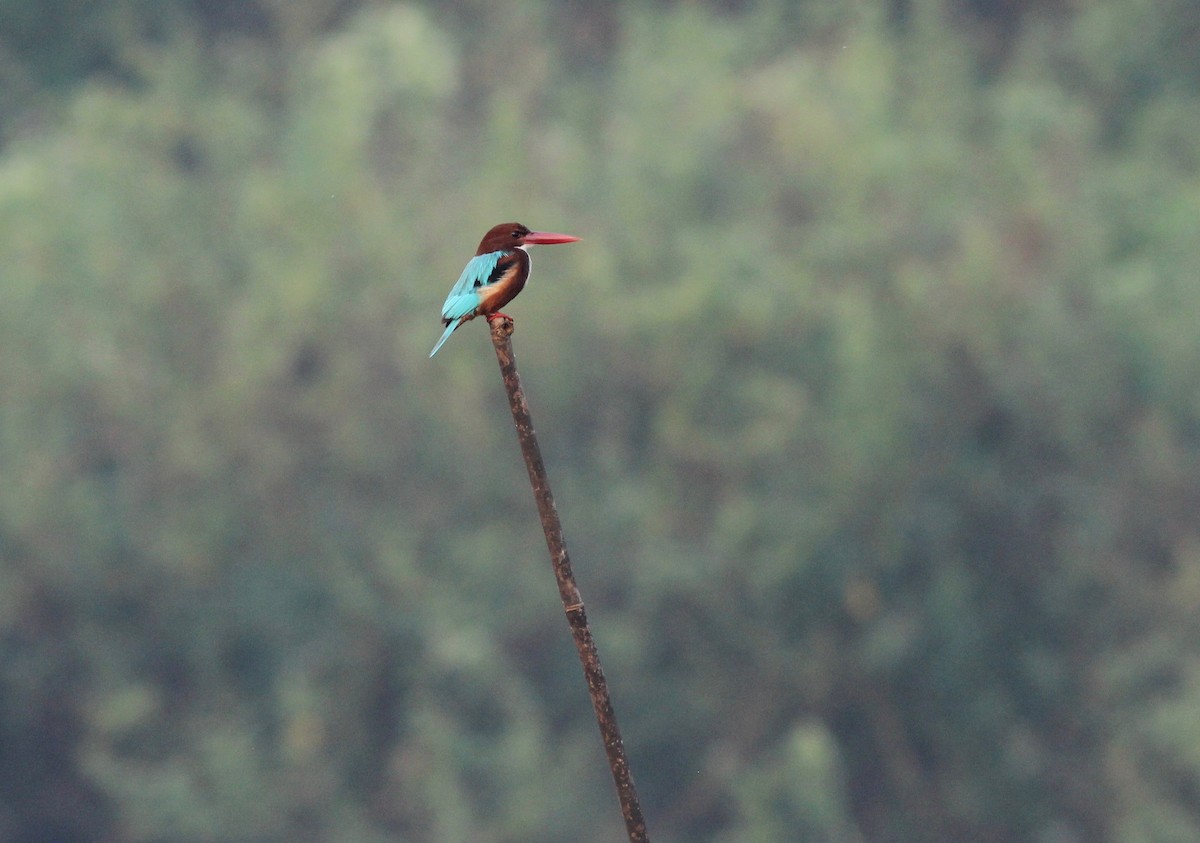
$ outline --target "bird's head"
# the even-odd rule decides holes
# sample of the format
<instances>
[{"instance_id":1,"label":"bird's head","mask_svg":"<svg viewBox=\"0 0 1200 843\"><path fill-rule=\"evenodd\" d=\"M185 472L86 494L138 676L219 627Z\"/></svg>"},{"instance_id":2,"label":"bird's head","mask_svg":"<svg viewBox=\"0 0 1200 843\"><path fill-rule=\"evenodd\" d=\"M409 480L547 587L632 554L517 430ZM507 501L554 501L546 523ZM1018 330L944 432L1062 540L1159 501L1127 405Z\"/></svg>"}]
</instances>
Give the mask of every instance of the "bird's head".
<instances>
[{"instance_id":1,"label":"bird's head","mask_svg":"<svg viewBox=\"0 0 1200 843\"><path fill-rule=\"evenodd\" d=\"M532 231L522 224L513 222L496 225L482 238L476 255L481 255L522 246L544 244L560 244L578 241L582 238L574 236L549 232Z\"/></svg>"}]
</instances>

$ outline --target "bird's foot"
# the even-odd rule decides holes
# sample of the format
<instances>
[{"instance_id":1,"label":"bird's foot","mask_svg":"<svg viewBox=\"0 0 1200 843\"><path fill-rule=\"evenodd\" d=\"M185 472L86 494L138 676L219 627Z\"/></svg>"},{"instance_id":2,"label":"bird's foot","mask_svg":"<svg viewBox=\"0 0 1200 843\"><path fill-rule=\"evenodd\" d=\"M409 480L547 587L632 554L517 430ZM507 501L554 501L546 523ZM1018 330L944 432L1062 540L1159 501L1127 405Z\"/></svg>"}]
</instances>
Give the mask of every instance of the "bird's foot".
<instances>
[{"instance_id":1,"label":"bird's foot","mask_svg":"<svg viewBox=\"0 0 1200 843\"><path fill-rule=\"evenodd\" d=\"M490 323L495 320L500 319L504 319L510 321L514 321L511 316L508 315L501 312L496 312L486 316L487 321Z\"/></svg>"}]
</instances>

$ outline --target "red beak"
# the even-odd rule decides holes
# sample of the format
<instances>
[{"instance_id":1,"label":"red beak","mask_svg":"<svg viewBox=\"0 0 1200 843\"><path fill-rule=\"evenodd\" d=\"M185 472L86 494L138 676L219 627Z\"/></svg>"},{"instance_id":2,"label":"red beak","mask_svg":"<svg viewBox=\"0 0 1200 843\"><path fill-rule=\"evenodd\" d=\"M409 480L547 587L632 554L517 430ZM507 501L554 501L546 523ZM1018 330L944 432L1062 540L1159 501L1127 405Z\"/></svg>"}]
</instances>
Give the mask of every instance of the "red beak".
<instances>
[{"instance_id":1,"label":"red beak","mask_svg":"<svg viewBox=\"0 0 1200 843\"><path fill-rule=\"evenodd\" d=\"M522 240L528 244L561 244L579 241L581 238L571 235L548 232L533 231L526 235Z\"/></svg>"}]
</instances>

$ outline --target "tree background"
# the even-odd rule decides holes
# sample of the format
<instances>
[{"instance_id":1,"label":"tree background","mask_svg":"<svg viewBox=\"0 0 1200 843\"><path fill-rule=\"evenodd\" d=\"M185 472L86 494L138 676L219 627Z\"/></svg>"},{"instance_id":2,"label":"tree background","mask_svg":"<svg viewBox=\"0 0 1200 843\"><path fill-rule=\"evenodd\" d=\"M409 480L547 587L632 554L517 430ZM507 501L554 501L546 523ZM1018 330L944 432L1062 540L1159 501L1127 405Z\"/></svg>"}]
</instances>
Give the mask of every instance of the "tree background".
<instances>
[{"instance_id":1,"label":"tree background","mask_svg":"<svg viewBox=\"0 0 1200 843\"><path fill-rule=\"evenodd\" d=\"M562 616L485 329L470 324L431 362L439 304L484 230L503 219L584 236L571 248L537 250L534 282L513 307L516 349L654 841L1181 843L1200 839L1200 10L1192 0L713 0L372 2L368 0L1 0L0 30L0 840L13 843L200 843L204 841L614 841L624 832Z\"/></svg>"}]
</instances>

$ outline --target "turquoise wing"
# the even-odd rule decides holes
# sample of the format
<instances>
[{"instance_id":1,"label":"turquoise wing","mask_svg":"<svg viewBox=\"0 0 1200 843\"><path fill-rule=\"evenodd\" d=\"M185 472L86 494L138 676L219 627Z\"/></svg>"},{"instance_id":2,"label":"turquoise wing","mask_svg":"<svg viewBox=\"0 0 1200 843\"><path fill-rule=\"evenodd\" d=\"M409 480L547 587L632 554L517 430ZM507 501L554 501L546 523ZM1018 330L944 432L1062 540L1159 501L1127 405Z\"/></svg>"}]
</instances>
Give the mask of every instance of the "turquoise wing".
<instances>
[{"instance_id":1,"label":"turquoise wing","mask_svg":"<svg viewBox=\"0 0 1200 843\"><path fill-rule=\"evenodd\" d=\"M497 251L474 257L468 262L458 280L452 288L446 299L442 309L442 321L458 320L471 314L478 306L480 302L477 290L491 281L499 260L506 252Z\"/></svg>"},{"instance_id":2,"label":"turquoise wing","mask_svg":"<svg viewBox=\"0 0 1200 843\"><path fill-rule=\"evenodd\" d=\"M502 250L473 257L468 263L447 297L442 309L442 319L446 325L446 329L429 355L433 356L460 325L474 314L481 302L478 290L482 287L494 282L498 273L498 263L508 252Z\"/></svg>"}]
</instances>

